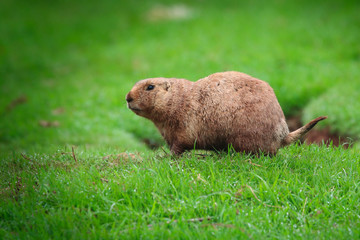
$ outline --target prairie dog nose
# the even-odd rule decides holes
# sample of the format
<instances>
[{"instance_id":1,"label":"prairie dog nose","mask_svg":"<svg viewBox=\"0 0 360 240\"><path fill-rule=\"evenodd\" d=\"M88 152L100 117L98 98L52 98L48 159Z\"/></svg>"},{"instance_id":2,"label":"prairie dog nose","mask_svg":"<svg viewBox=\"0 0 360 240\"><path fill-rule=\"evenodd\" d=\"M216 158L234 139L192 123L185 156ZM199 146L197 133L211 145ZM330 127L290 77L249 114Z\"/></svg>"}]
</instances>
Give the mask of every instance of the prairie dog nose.
<instances>
[{"instance_id":1,"label":"prairie dog nose","mask_svg":"<svg viewBox=\"0 0 360 240\"><path fill-rule=\"evenodd\" d=\"M129 103L134 100L133 99L129 94L126 96L126 101Z\"/></svg>"}]
</instances>

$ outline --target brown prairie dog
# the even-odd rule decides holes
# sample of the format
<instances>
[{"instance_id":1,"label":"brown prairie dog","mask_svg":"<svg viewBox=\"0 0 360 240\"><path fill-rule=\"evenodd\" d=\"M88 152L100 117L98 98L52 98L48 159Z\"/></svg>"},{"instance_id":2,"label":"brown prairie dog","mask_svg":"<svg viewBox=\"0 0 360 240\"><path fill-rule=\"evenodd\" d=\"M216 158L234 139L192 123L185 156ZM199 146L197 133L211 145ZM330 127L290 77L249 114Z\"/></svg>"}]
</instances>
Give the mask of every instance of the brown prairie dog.
<instances>
[{"instance_id":1,"label":"brown prairie dog","mask_svg":"<svg viewBox=\"0 0 360 240\"><path fill-rule=\"evenodd\" d=\"M216 150L226 150L230 144L237 152L256 153L263 152L274 156L278 149L296 141L308 132L318 122L327 117L318 117L299 129L290 133L282 110L272 88L265 82L243 73L231 71L227 72L216 73L194 82L183 79L169 78L150 78L137 82L126 97L129 109L138 115L147 118L153 122L159 130L174 154L180 154L187 150L195 149Z\"/></svg>"}]
</instances>

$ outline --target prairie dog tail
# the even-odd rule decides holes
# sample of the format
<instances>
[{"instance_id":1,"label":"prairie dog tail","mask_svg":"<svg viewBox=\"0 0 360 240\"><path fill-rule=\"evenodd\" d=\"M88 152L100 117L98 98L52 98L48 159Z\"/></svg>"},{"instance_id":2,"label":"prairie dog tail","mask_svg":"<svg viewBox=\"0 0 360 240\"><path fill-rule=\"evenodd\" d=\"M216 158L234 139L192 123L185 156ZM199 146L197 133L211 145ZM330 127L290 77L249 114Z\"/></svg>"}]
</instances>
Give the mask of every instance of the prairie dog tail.
<instances>
[{"instance_id":1,"label":"prairie dog tail","mask_svg":"<svg viewBox=\"0 0 360 240\"><path fill-rule=\"evenodd\" d=\"M311 121L302 127L294 131L289 133L283 140L282 142L282 146L285 146L290 144L298 140L314 127L318 122L327 118L326 116L321 116Z\"/></svg>"}]
</instances>

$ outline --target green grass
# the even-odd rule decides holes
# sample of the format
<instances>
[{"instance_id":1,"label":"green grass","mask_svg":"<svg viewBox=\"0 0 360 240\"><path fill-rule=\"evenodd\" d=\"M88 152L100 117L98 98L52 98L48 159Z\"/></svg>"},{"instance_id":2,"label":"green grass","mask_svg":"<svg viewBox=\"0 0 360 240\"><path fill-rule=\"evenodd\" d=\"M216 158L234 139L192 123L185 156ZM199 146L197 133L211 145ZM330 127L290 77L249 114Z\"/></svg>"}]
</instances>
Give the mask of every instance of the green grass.
<instances>
[{"instance_id":1,"label":"green grass","mask_svg":"<svg viewBox=\"0 0 360 240\"><path fill-rule=\"evenodd\" d=\"M160 6L173 6L176 1L144 1L140 4L136 1L19 1L2 0L0 6L0 239L162 238L181 239L295 238L354 239L360 238L359 193L359 143L351 150L323 147L294 145L281 150L275 158L262 156L257 158L233 153L204 153L205 157L190 151L179 159L168 156L161 150L149 150L144 141L164 145L163 141L152 123L135 115L126 108L125 96L135 82L144 78L160 76L186 78L193 81L219 71L234 70L244 72L269 82L273 88L286 115L303 113L304 122L321 115L330 117L319 125L350 137L356 142L360 137L359 123L360 35L360 5L355 1L331 1L320 3L312 1L287 2L283 1L184 1L183 5L189 9L191 17L184 19L149 21L147 17L150 10ZM48 128L41 126L40 121L58 122L60 126ZM135 159L117 158L116 155L125 152L137 155ZM19 104L11 104L22 95L26 101ZM74 145L76 160L71 153Z\"/></svg>"},{"instance_id":2,"label":"green grass","mask_svg":"<svg viewBox=\"0 0 360 240\"><path fill-rule=\"evenodd\" d=\"M290 238L355 239L360 237L360 227L359 210L360 205L359 158L355 153L338 148L334 149L314 146L304 147L292 146L282 150L275 158L263 157L256 158L236 153L197 155L189 152L179 159L170 158L161 151L144 154L133 159L110 157L104 160L104 154L110 154L109 150L102 149L101 153L79 148L75 150L76 163L71 153L62 155L60 151L50 155L40 154L23 157L17 155L8 158L6 163L2 163L1 169L9 169L4 173L8 186L0 192L3 203L0 208L0 236L7 238L23 238L27 237L44 239L55 238L80 239L87 238L175 238L187 239L202 238L236 239L241 237L257 239L261 237L272 238Z\"/></svg>"}]
</instances>

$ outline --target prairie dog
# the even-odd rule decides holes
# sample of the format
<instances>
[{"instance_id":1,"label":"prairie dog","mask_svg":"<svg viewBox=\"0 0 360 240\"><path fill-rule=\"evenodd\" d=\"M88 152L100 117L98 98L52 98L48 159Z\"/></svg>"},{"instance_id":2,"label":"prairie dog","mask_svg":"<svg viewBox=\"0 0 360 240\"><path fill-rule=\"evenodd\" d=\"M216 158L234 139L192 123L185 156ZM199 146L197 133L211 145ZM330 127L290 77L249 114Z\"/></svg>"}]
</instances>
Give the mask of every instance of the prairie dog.
<instances>
[{"instance_id":1,"label":"prairie dog","mask_svg":"<svg viewBox=\"0 0 360 240\"><path fill-rule=\"evenodd\" d=\"M152 121L156 126L174 154L180 154L187 150L195 149L216 150L226 150L230 144L237 152L256 153L263 152L270 155L275 155L280 148L298 140L318 123L327 117L318 117L299 129L290 133L284 115L273 90L268 83L240 72L230 71L216 73L194 82L183 79L169 78L151 78L142 80L136 83L126 97L128 107L136 114Z\"/></svg>"}]
</instances>

